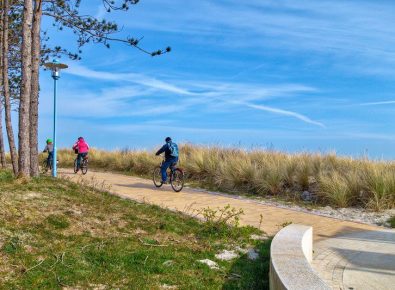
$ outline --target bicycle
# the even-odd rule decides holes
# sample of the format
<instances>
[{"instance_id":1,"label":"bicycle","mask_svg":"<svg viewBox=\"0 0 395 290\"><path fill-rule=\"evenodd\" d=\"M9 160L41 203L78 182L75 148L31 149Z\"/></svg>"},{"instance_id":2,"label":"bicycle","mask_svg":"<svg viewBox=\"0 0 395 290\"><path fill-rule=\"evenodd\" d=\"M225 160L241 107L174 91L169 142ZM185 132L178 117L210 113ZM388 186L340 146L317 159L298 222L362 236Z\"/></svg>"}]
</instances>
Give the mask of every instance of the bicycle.
<instances>
[{"instance_id":1,"label":"bicycle","mask_svg":"<svg viewBox=\"0 0 395 290\"><path fill-rule=\"evenodd\" d=\"M77 155L77 157L74 161L74 173L77 173L80 168L83 175L85 175L87 173L88 169L88 156L83 157L82 161L81 162L79 169L77 164L78 157Z\"/></svg>"},{"instance_id":2,"label":"bicycle","mask_svg":"<svg viewBox=\"0 0 395 290\"><path fill-rule=\"evenodd\" d=\"M47 160L49 159L45 159L42 164L42 173L44 173L44 174L48 172L48 171L52 171L53 160L49 161Z\"/></svg>"},{"instance_id":3,"label":"bicycle","mask_svg":"<svg viewBox=\"0 0 395 290\"><path fill-rule=\"evenodd\" d=\"M174 163L169 169L170 169L170 174L168 174L168 179L170 182L172 188L175 192L179 192L183 189L184 185L184 173L182 169L177 167L176 167ZM162 186L163 185L161 173L161 167L165 160L163 160L159 166L154 168L153 173L153 181L154 185L158 188Z\"/></svg>"},{"instance_id":4,"label":"bicycle","mask_svg":"<svg viewBox=\"0 0 395 290\"><path fill-rule=\"evenodd\" d=\"M42 164L42 173L45 174L49 171L51 172L53 167L53 161L52 159L49 163L48 160L49 159L45 159ZM57 160L57 164L59 164L59 160Z\"/></svg>"}]
</instances>

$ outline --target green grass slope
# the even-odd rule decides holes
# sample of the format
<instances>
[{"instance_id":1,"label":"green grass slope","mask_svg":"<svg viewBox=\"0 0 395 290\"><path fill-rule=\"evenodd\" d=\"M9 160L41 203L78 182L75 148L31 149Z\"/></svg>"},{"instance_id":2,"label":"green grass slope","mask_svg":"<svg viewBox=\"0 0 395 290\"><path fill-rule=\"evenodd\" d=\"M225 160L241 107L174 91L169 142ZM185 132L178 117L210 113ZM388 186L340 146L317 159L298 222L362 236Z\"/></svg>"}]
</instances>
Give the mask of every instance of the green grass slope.
<instances>
[{"instance_id":1,"label":"green grass slope","mask_svg":"<svg viewBox=\"0 0 395 290\"><path fill-rule=\"evenodd\" d=\"M122 199L109 194L63 180L46 177L23 182L14 179L9 171L0 171L0 197L2 206L0 208L0 289L255 289L268 289L269 251L270 241L257 242L250 239L250 235L259 231L251 228L230 227L217 222L202 222L189 217L153 206ZM245 247L252 246L259 250L259 259L255 261L249 260L245 254L229 262L216 260L215 254L224 249L237 246ZM218 262L220 270L213 270L196 260L208 259Z\"/></svg>"}]
</instances>

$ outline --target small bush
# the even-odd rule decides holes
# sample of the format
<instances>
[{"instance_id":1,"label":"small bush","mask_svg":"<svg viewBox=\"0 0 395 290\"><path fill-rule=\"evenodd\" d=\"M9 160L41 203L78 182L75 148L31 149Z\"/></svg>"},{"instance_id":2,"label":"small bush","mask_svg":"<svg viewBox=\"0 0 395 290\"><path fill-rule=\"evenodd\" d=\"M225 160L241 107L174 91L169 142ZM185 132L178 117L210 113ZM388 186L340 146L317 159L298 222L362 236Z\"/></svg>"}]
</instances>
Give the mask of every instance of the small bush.
<instances>
[{"instance_id":1,"label":"small bush","mask_svg":"<svg viewBox=\"0 0 395 290\"><path fill-rule=\"evenodd\" d=\"M242 209L233 208L229 205L222 208L218 208L214 209L209 207L198 210L196 210L196 216L203 218L203 225L201 233L203 236L210 237L218 237L234 239L241 236L248 236L252 233L257 232L257 230L251 227L239 227L240 218L244 213Z\"/></svg>"}]
</instances>

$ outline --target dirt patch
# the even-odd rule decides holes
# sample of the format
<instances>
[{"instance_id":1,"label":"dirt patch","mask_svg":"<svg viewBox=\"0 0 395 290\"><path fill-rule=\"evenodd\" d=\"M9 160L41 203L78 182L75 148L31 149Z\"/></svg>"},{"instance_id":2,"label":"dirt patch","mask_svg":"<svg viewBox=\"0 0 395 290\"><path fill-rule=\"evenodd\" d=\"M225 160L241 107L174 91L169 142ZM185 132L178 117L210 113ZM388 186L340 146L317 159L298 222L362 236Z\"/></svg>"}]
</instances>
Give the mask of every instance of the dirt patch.
<instances>
[{"instance_id":1,"label":"dirt patch","mask_svg":"<svg viewBox=\"0 0 395 290\"><path fill-rule=\"evenodd\" d=\"M34 192L31 192L27 193L21 194L21 199L23 200L38 199L43 197L43 194L42 193Z\"/></svg>"},{"instance_id":2,"label":"dirt patch","mask_svg":"<svg viewBox=\"0 0 395 290\"><path fill-rule=\"evenodd\" d=\"M134 234L139 235L144 235L148 234L146 231L139 228L137 228L134 230Z\"/></svg>"}]
</instances>

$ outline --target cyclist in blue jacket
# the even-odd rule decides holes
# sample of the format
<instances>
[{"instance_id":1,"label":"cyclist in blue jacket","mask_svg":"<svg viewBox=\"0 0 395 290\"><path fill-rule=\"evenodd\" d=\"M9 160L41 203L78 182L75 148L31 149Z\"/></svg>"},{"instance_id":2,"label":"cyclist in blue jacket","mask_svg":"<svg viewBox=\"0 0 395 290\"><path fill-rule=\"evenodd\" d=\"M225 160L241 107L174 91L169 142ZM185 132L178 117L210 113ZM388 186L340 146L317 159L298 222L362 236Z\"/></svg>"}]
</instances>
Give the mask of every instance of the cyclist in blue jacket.
<instances>
[{"instance_id":1,"label":"cyclist in blue jacket","mask_svg":"<svg viewBox=\"0 0 395 290\"><path fill-rule=\"evenodd\" d=\"M169 167L173 167L177 164L179 152L178 151L178 145L172 141L173 140L169 137L168 136L165 140L166 144L163 145L156 153L157 156L163 153L165 153L165 160L162 164L161 168L162 182L165 183L167 182L167 170Z\"/></svg>"}]
</instances>

